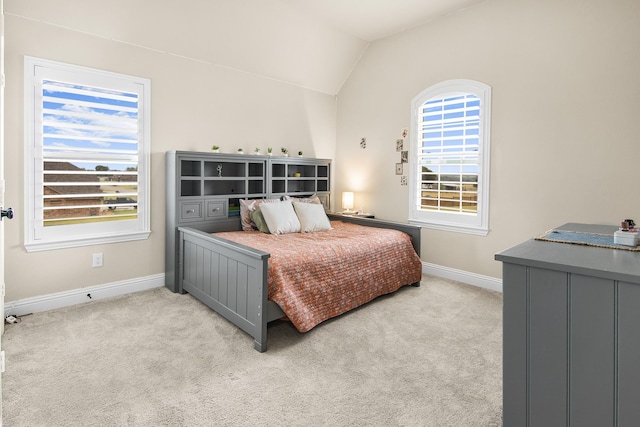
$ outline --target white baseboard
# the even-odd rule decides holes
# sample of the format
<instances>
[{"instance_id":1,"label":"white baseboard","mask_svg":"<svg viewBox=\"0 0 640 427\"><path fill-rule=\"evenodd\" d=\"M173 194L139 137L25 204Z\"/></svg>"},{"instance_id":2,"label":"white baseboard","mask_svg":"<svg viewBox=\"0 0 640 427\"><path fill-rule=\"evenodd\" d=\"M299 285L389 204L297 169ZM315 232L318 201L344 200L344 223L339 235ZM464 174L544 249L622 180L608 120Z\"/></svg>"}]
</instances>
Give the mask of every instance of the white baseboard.
<instances>
[{"instance_id":1,"label":"white baseboard","mask_svg":"<svg viewBox=\"0 0 640 427\"><path fill-rule=\"evenodd\" d=\"M96 300L147 290L164 286L165 274L160 274L89 287L81 288L63 292L51 294L18 300L5 303L4 308L4 312L5 316L12 315L22 316L28 314L60 308Z\"/></svg>"},{"instance_id":2,"label":"white baseboard","mask_svg":"<svg viewBox=\"0 0 640 427\"><path fill-rule=\"evenodd\" d=\"M499 292L502 292L503 288L501 279L481 275L430 263L423 262L423 273L429 275L435 276L475 286Z\"/></svg>"},{"instance_id":3,"label":"white baseboard","mask_svg":"<svg viewBox=\"0 0 640 427\"><path fill-rule=\"evenodd\" d=\"M74 305L96 300L118 296L164 286L165 274L160 274L89 287L81 288L63 292L18 300L4 303L4 316L13 315L20 316ZM502 281L499 279L429 263L423 262L423 273L495 291L502 292Z\"/></svg>"}]
</instances>

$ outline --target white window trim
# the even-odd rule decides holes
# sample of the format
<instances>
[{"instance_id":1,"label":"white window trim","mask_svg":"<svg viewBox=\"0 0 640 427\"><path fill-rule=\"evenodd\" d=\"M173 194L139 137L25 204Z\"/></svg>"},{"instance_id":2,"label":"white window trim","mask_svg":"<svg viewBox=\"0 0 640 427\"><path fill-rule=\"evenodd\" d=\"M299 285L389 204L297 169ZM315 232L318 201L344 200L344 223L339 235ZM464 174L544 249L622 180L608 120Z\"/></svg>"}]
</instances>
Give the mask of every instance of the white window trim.
<instances>
[{"instance_id":1,"label":"white window trim","mask_svg":"<svg viewBox=\"0 0 640 427\"><path fill-rule=\"evenodd\" d=\"M480 235L487 235L489 231L489 193L490 171L490 138L491 108L491 87L481 82L463 79L456 79L442 82L429 87L416 96L411 103L410 149L409 154L409 188L410 192L409 203L409 222L426 228ZM419 108L428 100L434 97L452 93L472 93L480 98L481 108L480 127L480 162L478 176L478 211L476 215L426 211L418 209L418 202L420 191L420 185L417 168L417 154L420 148L418 131L419 121Z\"/></svg>"},{"instance_id":2,"label":"white window trim","mask_svg":"<svg viewBox=\"0 0 640 427\"><path fill-rule=\"evenodd\" d=\"M149 79L131 76L25 56L24 65L24 84L25 96L24 100L25 140L25 183L24 227L25 249L30 252L148 239L150 233L150 127L151 121L150 104L151 83ZM70 72L89 73L97 77L121 79L143 86L142 95L139 99L140 104L139 108L142 122L142 131L139 137L139 144L141 151L138 161L138 219L130 221L136 225L124 228L117 222L130 222L128 221L118 221L96 224L89 228L77 225L58 226L71 233L61 233L48 237L39 236L36 225L43 220L37 217L36 207L43 202L36 199L35 182L35 173L42 173L42 150L36 143L35 109L36 67L42 67Z\"/></svg>"}]
</instances>

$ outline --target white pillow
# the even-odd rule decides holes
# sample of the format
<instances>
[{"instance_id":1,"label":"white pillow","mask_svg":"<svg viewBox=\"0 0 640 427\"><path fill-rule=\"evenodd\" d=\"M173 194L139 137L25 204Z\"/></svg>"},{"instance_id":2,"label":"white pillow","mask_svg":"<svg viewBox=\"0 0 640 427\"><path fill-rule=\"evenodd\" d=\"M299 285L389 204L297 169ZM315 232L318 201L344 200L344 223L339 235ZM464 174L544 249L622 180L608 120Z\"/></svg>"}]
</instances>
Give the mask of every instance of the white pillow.
<instances>
[{"instance_id":1,"label":"white pillow","mask_svg":"<svg viewBox=\"0 0 640 427\"><path fill-rule=\"evenodd\" d=\"M296 214L290 201L284 201L276 203L265 203L260 205L260 209L271 234L282 234L300 232L300 223Z\"/></svg>"},{"instance_id":2,"label":"white pillow","mask_svg":"<svg viewBox=\"0 0 640 427\"><path fill-rule=\"evenodd\" d=\"M319 204L304 202L292 202L300 223L302 232L309 232L322 231L331 229L330 222L325 212L323 205Z\"/></svg>"}]
</instances>

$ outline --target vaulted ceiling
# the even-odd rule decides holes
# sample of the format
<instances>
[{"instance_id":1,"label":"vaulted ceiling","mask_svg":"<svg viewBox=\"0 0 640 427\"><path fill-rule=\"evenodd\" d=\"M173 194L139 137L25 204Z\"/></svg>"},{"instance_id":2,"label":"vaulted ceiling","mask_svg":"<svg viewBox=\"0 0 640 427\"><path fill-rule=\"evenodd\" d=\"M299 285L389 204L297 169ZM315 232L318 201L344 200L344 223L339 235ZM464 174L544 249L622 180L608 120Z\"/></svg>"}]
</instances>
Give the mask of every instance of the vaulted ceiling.
<instances>
[{"instance_id":1,"label":"vaulted ceiling","mask_svg":"<svg viewBox=\"0 0 640 427\"><path fill-rule=\"evenodd\" d=\"M280 0L284 3L331 26L366 42L372 42L422 25L443 16L480 2L483 0Z\"/></svg>"},{"instance_id":2,"label":"vaulted ceiling","mask_svg":"<svg viewBox=\"0 0 640 427\"><path fill-rule=\"evenodd\" d=\"M100 0L4 0L5 13L62 27L187 58L221 67L230 68L333 95L337 94L369 44L378 40L416 27L484 0L180 0L111 0L107 2Z\"/></svg>"}]
</instances>

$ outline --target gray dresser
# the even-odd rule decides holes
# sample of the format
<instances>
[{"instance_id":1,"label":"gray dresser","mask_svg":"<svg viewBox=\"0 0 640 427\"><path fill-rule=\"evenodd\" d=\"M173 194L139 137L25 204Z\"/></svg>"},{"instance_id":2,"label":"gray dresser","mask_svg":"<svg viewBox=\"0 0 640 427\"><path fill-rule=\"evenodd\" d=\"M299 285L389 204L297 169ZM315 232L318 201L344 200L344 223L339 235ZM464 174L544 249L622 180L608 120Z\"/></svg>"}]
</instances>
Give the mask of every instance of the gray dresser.
<instances>
[{"instance_id":1,"label":"gray dresser","mask_svg":"<svg viewBox=\"0 0 640 427\"><path fill-rule=\"evenodd\" d=\"M540 241L532 239L495 255L496 260L503 262L503 410L505 427L520 426L640 426L640 252ZM618 227L569 223L557 228L563 230L611 234Z\"/></svg>"}]
</instances>

